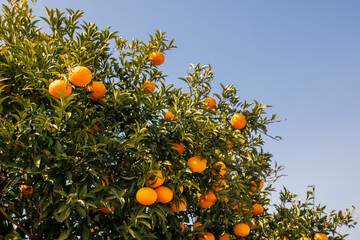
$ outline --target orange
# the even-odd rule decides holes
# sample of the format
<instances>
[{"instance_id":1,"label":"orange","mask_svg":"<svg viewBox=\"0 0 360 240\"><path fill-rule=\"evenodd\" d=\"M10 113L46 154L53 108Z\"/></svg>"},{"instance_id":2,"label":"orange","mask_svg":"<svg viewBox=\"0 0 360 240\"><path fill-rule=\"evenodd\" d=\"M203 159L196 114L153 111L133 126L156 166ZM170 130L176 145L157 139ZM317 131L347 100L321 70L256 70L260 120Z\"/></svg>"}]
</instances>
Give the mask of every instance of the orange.
<instances>
[{"instance_id":1,"label":"orange","mask_svg":"<svg viewBox=\"0 0 360 240\"><path fill-rule=\"evenodd\" d=\"M197 228L202 226L202 223L200 222L195 222L193 225L193 229L195 230Z\"/></svg>"},{"instance_id":2,"label":"orange","mask_svg":"<svg viewBox=\"0 0 360 240\"><path fill-rule=\"evenodd\" d=\"M160 186L164 183L165 179L162 173L162 171L156 171L156 173L149 173L147 176L147 182L150 187L155 188L159 187Z\"/></svg>"},{"instance_id":3,"label":"orange","mask_svg":"<svg viewBox=\"0 0 360 240\"><path fill-rule=\"evenodd\" d=\"M216 100L213 98L209 97L205 99L204 102L205 102L204 106L205 108L209 108L210 110L214 109L215 106L216 108Z\"/></svg>"},{"instance_id":4,"label":"orange","mask_svg":"<svg viewBox=\"0 0 360 240\"><path fill-rule=\"evenodd\" d=\"M99 228L96 226L94 228L90 228L90 230L92 233Z\"/></svg>"},{"instance_id":5,"label":"orange","mask_svg":"<svg viewBox=\"0 0 360 240\"><path fill-rule=\"evenodd\" d=\"M215 238L213 234L211 233L205 233L203 237L199 237L199 240L215 240Z\"/></svg>"},{"instance_id":6,"label":"orange","mask_svg":"<svg viewBox=\"0 0 360 240\"><path fill-rule=\"evenodd\" d=\"M60 96L58 92L63 92L66 97L69 96L72 92L72 86L67 81L63 80L54 80L49 86L49 93L54 97L60 99Z\"/></svg>"},{"instance_id":7,"label":"orange","mask_svg":"<svg viewBox=\"0 0 360 240\"><path fill-rule=\"evenodd\" d=\"M208 194L204 196L204 200L212 202L216 202L217 200L217 199L216 195L212 192L210 190Z\"/></svg>"},{"instance_id":8,"label":"orange","mask_svg":"<svg viewBox=\"0 0 360 240\"><path fill-rule=\"evenodd\" d=\"M92 74L90 70L87 67L79 66L73 69L69 79L71 83L77 86L84 86L90 83L90 82L92 78Z\"/></svg>"},{"instance_id":9,"label":"orange","mask_svg":"<svg viewBox=\"0 0 360 240\"><path fill-rule=\"evenodd\" d=\"M88 127L86 127L86 130L92 134L93 136L94 134L95 133L93 129L91 129Z\"/></svg>"},{"instance_id":10,"label":"orange","mask_svg":"<svg viewBox=\"0 0 360 240\"><path fill-rule=\"evenodd\" d=\"M240 129L244 128L247 122L246 118L244 118L246 117L242 114L237 113L235 114L231 117L231 124L234 128L239 129Z\"/></svg>"},{"instance_id":11,"label":"orange","mask_svg":"<svg viewBox=\"0 0 360 240\"><path fill-rule=\"evenodd\" d=\"M183 232L187 227L185 224L181 224L181 232Z\"/></svg>"},{"instance_id":12,"label":"orange","mask_svg":"<svg viewBox=\"0 0 360 240\"><path fill-rule=\"evenodd\" d=\"M193 172L201 172L205 170L206 168L207 161L199 156L194 156L196 157L192 157L187 161L187 165L191 168Z\"/></svg>"},{"instance_id":13,"label":"orange","mask_svg":"<svg viewBox=\"0 0 360 240\"><path fill-rule=\"evenodd\" d=\"M219 236L219 240L230 240L229 234L227 233L226 232L223 236Z\"/></svg>"},{"instance_id":14,"label":"orange","mask_svg":"<svg viewBox=\"0 0 360 240\"><path fill-rule=\"evenodd\" d=\"M172 202L171 206L170 204L170 209L175 212L179 211L178 212L185 210L183 209L186 209L187 205L184 199L182 198L180 198L179 206L177 209L176 206L175 202Z\"/></svg>"},{"instance_id":15,"label":"orange","mask_svg":"<svg viewBox=\"0 0 360 240\"><path fill-rule=\"evenodd\" d=\"M225 186L226 189L227 184L224 180L220 179L217 183L213 183L212 186L212 187L216 192L221 191L222 191Z\"/></svg>"},{"instance_id":16,"label":"orange","mask_svg":"<svg viewBox=\"0 0 360 240\"><path fill-rule=\"evenodd\" d=\"M265 183L261 180L259 184L259 186L257 189L257 185L255 181L252 181L251 184L255 186L250 187L252 188L250 189L255 192L255 191L259 191L263 188L264 184Z\"/></svg>"},{"instance_id":17,"label":"orange","mask_svg":"<svg viewBox=\"0 0 360 240\"><path fill-rule=\"evenodd\" d=\"M144 88L148 88L144 91L144 94L150 94L149 90L153 92L154 92L156 86L155 83L154 83L150 81L145 81L145 83L141 85L140 89Z\"/></svg>"},{"instance_id":18,"label":"orange","mask_svg":"<svg viewBox=\"0 0 360 240\"><path fill-rule=\"evenodd\" d=\"M240 224L236 224L234 228L234 233L238 236L244 237L248 235L249 235L250 231L250 226L249 228L248 224L244 223L238 223Z\"/></svg>"},{"instance_id":19,"label":"orange","mask_svg":"<svg viewBox=\"0 0 360 240\"><path fill-rule=\"evenodd\" d=\"M11 89L10 85L9 87L8 84L4 83L6 82L1 81L0 84L0 88L2 88L4 86L8 86L6 87L5 87L2 89L5 93L8 93Z\"/></svg>"},{"instance_id":20,"label":"orange","mask_svg":"<svg viewBox=\"0 0 360 240\"><path fill-rule=\"evenodd\" d=\"M110 210L105 207L99 207L100 211L104 213L108 213L106 214L114 212L115 209L113 205L110 209Z\"/></svg>"},{"instance_id":21,"label":"orange","mask_svg":"<svg viewBox=\"0 0 360 240\"><path fill-rule=\"evenodd\" d=\"M183 193L184 187L182 185L179 189L181 193Z\"/></svg>"},{"instance_id":22,"label":"orange","mask_svg":"<svg viewBox=\"0 0 360 240\"><path fill-rule=\"evenodd\" d=\"M86 129L89 133L90 132L93 136L95 132L93 131L99 131L103 132L104 130L104 128L102 127L98 127L98 126L97 122L96 125L95 123L92 129L91 129L88 127L86 127Z\"/></svg>"},{"instance_id":23,"label":"orange","mask_svg":"<svg viewBox=\"0 0 360 240\"><path fill-rule=\"evenodd\" d=\"M181 155L184 151L184 147L183 143L179 142L181 143L174 143L175 147L173 148L176 149L178 153L178 155Z\"/></svg>"},{"instance_id":24,"label":"orange","mask_svg":"<svg viewBox=\"0 0 360 240\"><path fill-rule=\"evenodd\" d=\"M224 176L226 172L225 170L226 166L222 161L218 161L220 162L216 162L213 166L213 168L218 169L219 169L221 177L222 176ZM214 175L217 175L217 173L214 173Z\"/></svg>"},{"instance_id":25,"label":"orange","mask_svg":"<svg viewBox=\"0 0 360 240\"><path fill-rule=\"evenodd\" d=\"M173 191L167 187L163 186L161 186L155 189L155 190L157 194L157 201L162 203L166 203L170 202L173 198Z\"/></svg>"},{"instance_id":26,"label":"orange","mask_svg":"<svg viewBox=\"0 0 360 240\"><path fill-rule=\"evenodd\" d=\"M89 92L93 92L90 96L90 98L94 100L98 100L104 97L104 96L106 92L106 88L104 84L102 82L98 81L93 81L91 85L87 87L87 91Z\"/></svg>"},{"instance_id":27,"label":"orange","mask_svg":"<svg viewBox=\"0 0 360 240\"><path fill-rule=\"evenodd\" d=\"M234 148L235 143L229 140L227 142L229 150L232 151Z\"/></svg>"},{"instance_id":28,"label":"orange","mask_svg":"<svg viewBox=\"0 0 360 240\"><path fill-rule=\"evenodd\" d=\"M157 194L155 190L151 188L147 187L143 187L139 189L136 194L136 198L139 203L143 205L152 205L157 199Z\"/></svg>"},{"instance_id":29,"label":"orange","mask_svg":"<svg viewBox=\"0 0 360 240\"><path fill-rule=\"evenodd\" d=\"M29 195L33 194L33 187L28 185L21 185L21 193L24 195Z\"/></svg>"},{"instance_id":30,"label":"orange","mask_svg":"<svg viewBox=\"0 0 360 240\"><path fill-rule=\"evenodd\" d=\"M94 124L93 128L95 131L99 131L103 132L104 131L104 127L98 127L98 126L97 122L96 124Z\"/></svg>"},{"instance_id":31,"label":"orange","mask_svg":"<svg viewBox=\"0 0 360 240\"><path fill-rule=\"evenodd\" d=\"M264 211L263 207L259 204L254 204L253 207L253 211L251 213L255 216L261 215Z\"/></svg>"},{"instance_id":32,"label":"orange","mask_svg":"<svg viewBox=\"0 0 360 240\"><path fill-rule=\"evenodd\" d=\"M163 53L155 51L150 54L149 59L152 63L153 65L158 66L164 63L165 59L165 57Z\"/></svg>"},{"instance_id":33,"label":"orange","mask_svg":"<svg viewBox=\"0 0 360 240\"><path fill-rule=\"evenodd\" d=\"M165 121L168 121L169 122L173 119L174 115L172 112L168 111L165 115L164 117Z\"/></svg>"},{"instance_id":34,"label":"orange","mask_svg":"<svg viewBox=\"0 0 360 240\"><path fill-rule=\"evenodd\" d=\"M204 196L203 198L202 196L199 200L199 204L201 208L210 208L214 203L215 202L205 200Z\"/></svg>"},{"instance_id":35,"label":"orange","mask_svg":"<svg viewBox=\"0 0 360 240\"><path fill-rule=\"evenodd\" d=\"M311 240L309 238L305 237L301 237L300 240Z\"/></svg>"},{"instance_id":36,"label":"orange","mask_svg":"<svg viewBox=\"0 0 360 240\"><path fill-rule=\"evenodd\" d=\"M244 207L247 205L240 203L232 208L235 210L241 211L239 210L242 209L242 211L247 212L245 211L249 211L250 210Z\"/></svg>"},{"instance_id":37,"label":"orange","mask_svg":"<svg viewBox=\"0 0 360 240\"><path fill-rule=\"evenodd\" d=\"M314 237L314 240L328 240L328 238L326 234L322 233L316 233Z\"/></svg>"},{"instance_id":38,"label":"orange","mask_svg":"<svg viewBox=\"0 0 360 240\"><path fill-rule=\"evenodd\" d=\"M106 186L104 185L109 186L109 181L107 177L102 177L104 178L101 178L102 185L104 186Z\"/></svg>"}]
</instances>

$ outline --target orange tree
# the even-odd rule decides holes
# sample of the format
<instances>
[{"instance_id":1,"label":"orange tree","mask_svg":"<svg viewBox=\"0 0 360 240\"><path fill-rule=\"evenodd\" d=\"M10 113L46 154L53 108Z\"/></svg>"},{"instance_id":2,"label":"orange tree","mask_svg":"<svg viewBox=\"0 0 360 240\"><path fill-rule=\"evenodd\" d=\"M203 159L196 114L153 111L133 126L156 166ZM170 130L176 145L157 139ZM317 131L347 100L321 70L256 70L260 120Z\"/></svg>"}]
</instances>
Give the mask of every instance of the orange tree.
<instances>
[{"instance_id":1,"label":"orange tree","mask_svg":"<svg viewBox=\"0 0 360 240\"><path fill-rule=\"evenodd\" d=\"M243 239L344 239L339 227L353 227L355 223L351 211L325 213L325 207L315 205L311 189L304 203L285 189L281 193L279 206L270 203L273 182L278 178L281 167L272 163L271 154L263 151L263 138L267 133L267 125L278 120L275 115L268 117L265 111L268 106L257 102L241 101L232 85L222 87L222 93L210 94L213 74L210 66L191 65L188 76L181 78L189 86L187 91L177 88L166 80L166 75L157 67L166 62L164 53L174 47L173 40L168 41L164 33L157 31L148 42L133 40L129 42L108 29L101 30L93 23L79 24L83 12L68 9L66 13L56 10L46 9L47 17L36 18L26 1L14 1L3 5L0 21L0 199L0 239ZM38 20L47 23L50 30L44 31L38 27Z\"/></svg>"}]
</instances>

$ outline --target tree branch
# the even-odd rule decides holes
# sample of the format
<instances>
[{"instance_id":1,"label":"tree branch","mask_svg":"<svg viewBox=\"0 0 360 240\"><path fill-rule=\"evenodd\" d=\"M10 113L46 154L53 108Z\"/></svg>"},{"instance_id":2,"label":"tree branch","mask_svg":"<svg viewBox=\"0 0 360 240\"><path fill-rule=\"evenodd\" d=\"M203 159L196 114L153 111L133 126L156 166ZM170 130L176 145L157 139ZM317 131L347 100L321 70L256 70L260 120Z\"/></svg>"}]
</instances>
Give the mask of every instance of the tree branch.
<instances>
[{"instance_id":1,"label":"tree branch","mask_svg":"<svg viewBox=\"0 0 360 240\"><path fill-rule=\"evenodd\" d=\"M0 213L3 215L10 221L14 224L24 233L30 238L28 239L34 239L34 238L30 233L14 220L6 213L2 207L0 207Z\"/></svg>"}]
</instances>

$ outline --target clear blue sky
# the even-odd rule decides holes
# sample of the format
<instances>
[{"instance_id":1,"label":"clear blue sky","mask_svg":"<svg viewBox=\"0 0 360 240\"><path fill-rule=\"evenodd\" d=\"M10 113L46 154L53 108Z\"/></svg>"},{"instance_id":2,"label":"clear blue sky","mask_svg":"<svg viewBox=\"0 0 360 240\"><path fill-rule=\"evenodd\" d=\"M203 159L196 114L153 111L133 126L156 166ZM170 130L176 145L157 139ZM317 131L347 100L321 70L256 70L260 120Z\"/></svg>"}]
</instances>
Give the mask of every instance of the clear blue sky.
<instances>
[{"instance_id":1,"label":"clear blue sky","mask_svg":"<svg viewBox=\"0 0 360 240\"><path fill-rule=\"evenodd\" d=\"M353 204L357 207L356 216L360 213L360 157L358 151L360 144L360 27L360 0L304 0L300 1L278 0L269 1L247 0L212 1L206 0L187 0L177 1L155 0L120 1L114 0L95 1L89 0L63 0L61 1L47 1L47 7L63 9L68 8L85 10L85 20L97 23L101 29L111 26L113 31L119 31L119 35L128 39L135 38L148 41L148 35L158 29L167 32L179 48L167 53L165 64L159 67L170 77L166 80L180 87L185 85L177 78L186 75L190 63L211 64L215 71L214 92L220 92L220 82L226 85L232 83L240 90L239 94L242 98L250 101L255 99L274 106L269 112L276 113L287 121L270 126L270 134L283 136L283 141L267 140L266 150L274 154L273 160L286 167L283 173L289 175L280 180L276 185L279 189L284 185L304 198L307 185L315 185L317 202L328 205L328 209L343 209ZM349 240L360 240L360 225L355 230L351 230ZM39 0L35 13L43 15L45 0Z\"/></svg>"}]
</instances>

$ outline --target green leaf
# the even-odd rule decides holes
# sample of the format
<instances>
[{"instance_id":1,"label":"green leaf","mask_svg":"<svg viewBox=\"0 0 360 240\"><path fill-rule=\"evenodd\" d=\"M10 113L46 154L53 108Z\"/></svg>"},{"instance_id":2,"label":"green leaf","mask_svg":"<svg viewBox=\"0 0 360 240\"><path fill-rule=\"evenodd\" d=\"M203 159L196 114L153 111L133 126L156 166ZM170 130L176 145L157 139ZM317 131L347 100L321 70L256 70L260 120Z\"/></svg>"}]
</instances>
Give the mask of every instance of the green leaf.
<instances>
[{"instance_id":1,"label":"green leaf","mask_svg":"<svg viewBox=\"0 0 360 240\"><path fill-rule=\"evenodd\" d=\"M86 215L86 210L82 207L76 207L76 211L78 212L80 216L85 217L86 217L87 213Z\"/></svg>"},{"instance_id":2,"label":"green leaf","mask_svg":"<svg viewBox=\"0 0 360 240\"><path fill-rule=\"evenodd\" d=\"M40 168L41 160L41 155L38 155L34 157L33 162L37 168Z\"/></svg>"},{"instance_id":3,"label":"green leaf","mask_svg":"<svg viewBox=\"0 0 360 240\"><path fill-rule=\"evenodd\" d=\"M58 217L57 220L58 222L62 222L66 220L69 216L71 212L71 208L69 207L68 207L62 212L61 213Z\"/></svg>"},{"instance_id":4,"label":"green leaf","mask_svg":"<svg viewBox=\"0 0 360 240\"><path fill-rule=\"evenodd\" d=\"M62 146L60 142L58 141L56 141L55 146L55 150L56 154L60 154L62 151Z\"/></svg>"}]
</instances>

